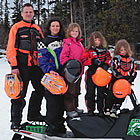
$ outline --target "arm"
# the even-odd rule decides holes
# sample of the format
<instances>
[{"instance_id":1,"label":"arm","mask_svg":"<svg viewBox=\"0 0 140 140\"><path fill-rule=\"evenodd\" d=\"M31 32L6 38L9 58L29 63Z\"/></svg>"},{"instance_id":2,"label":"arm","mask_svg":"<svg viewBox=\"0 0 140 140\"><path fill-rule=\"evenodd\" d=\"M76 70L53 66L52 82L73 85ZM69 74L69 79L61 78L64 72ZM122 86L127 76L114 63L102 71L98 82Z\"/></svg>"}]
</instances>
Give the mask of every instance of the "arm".
<instances>
[{"instance_id":1,"label":"arm","mask_svg":"<svg viewBox=\"0 0 140 140\"><path fill-rule=\"evenodd\" d=\"M92 65L91 64L91 58L89 54L90 53L85 51L87 50L85 49L81 57L81 61L84 66Z\"/></svg>"},{"instance_id":2,"label":"arm","mask_svg":"<svg viewBox=\"0 0 140 140\"><path fill-rule=\"evenodd\" d=\"M67 61L71 59L69 56L70 56L70 49L68 44L64 42L63 41L63 46L62 50L60 54L60 64L62 64L62 65Z\"/></svg>"},{"instance_id":3,"label":"arm","mask_svg":"<svg viewBox=\"0 0 140 140\"><path fill-rule=\"evenodd\" d=\"M111 65L111 56L109 51L107 50L106 54L106 58L107 58L105 62L105 64L107 64L109 68Z\"/></svg>"},{"instance_id":4,"label":"arm","mask_svg":"<svg viewBox=\"0 0 140 140\"><path fill-rule=\"evenodd\" d=\"M118 71L119 69L119 63L118 65L119 62L118 57L114 57L112 60L111 67L112 72L114 76L120 75L122 74Z\"/></svg>"},{"instance_id":5,"label":"arm","mask_svg":"<svg viewBox=\"0 0 140 140\"><path fill-rule=\"evenodd\" d=\"M10 31L9 36L7 47L6 52L6 54L8 61L9 62L12 69L17 69L17 60L16 58L17 54L17 50L16 52L17 49L15 47L16 37L16 33L17 31L16 26L13 26Z\"/></svg>"}]
</instances>

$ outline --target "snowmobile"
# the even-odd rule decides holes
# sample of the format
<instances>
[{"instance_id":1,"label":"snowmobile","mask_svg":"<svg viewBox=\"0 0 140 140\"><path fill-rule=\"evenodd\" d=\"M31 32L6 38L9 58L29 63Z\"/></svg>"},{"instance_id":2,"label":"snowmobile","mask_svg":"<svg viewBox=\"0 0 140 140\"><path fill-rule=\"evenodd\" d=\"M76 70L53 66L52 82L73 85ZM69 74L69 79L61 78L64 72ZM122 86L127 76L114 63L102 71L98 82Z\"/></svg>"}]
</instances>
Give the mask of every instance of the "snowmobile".
<instances>
[{"instance_id":1,"label":"snowmobile","mask_svg":"<svg viewBox=\"0 0 140 140\"><path fill-rule=\"evenodd\" d=\"M80 114L80 116L79 117L71 118L66 118L66 120L67 124L71 131L72 132L67 132L66 135L60 136L61 137L55 136L48 136L47 133L47 124L40 124L24 123L19 130L14 131L15 133L12 140L35 140L45 140L52 139L56 140L71 139L79 140L83 139L96 139L94 138L103 139L108 139L131 140L139 140L140 138L140 104L137 104L137 100L133 91L132 89L131 91L130 98L135 109L131 110L127 109L122 109L119 115L119 118L113 118L108 116L102 117L96 116L88 116L87 113ZM25 136L24 137L24 138L21 137Z\"/></svg>"}]
</instances>

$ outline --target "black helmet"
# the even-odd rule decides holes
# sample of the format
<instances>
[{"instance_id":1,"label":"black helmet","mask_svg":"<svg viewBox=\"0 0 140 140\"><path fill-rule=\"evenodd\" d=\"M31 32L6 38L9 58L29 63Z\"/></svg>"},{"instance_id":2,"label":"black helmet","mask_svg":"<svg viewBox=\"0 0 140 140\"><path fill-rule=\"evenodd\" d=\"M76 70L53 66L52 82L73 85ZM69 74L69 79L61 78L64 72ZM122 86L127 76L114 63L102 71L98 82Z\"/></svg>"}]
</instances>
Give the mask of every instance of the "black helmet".
<instances>
[{"instance_id":1,"label":"black helmet","mask_svg":"<svg viewBox=\"0 0 140 140\"><path fill-rule=\"evenodd\" d=\"M65 63L64 68L64 76L66 80L70 83L76 83L80 77L82 69L82 67L79 61L75 60L76 59L73 59L69 60Z\"/></svg>"}]
</instances>

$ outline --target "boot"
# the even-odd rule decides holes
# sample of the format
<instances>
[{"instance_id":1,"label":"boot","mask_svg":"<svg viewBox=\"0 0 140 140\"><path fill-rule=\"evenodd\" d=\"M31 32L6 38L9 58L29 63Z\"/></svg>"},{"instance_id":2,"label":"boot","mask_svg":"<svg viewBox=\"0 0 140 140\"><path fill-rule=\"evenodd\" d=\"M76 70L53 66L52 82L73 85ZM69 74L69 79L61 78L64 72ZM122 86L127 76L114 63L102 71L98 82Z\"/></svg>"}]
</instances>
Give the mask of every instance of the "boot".
<instances>
[{"instance_id":1,"label":"boot","mask_svg":"<svg viewBox=\"0 0 140 140\"><path fill-rule=\"evenodd\" d=\"M12 122L11 126L11 130L18 129L20 128L20 122Z\"/></svg>"},{"instance_id":2,"label":"boot","mask_svg":"<svg viewBox=\"0 0 140 140\"><path fill-rule=\"evenodd\" d=\"M76 111L72 111L70 112L66 112L67 116L71 118L78 117L79 116L77 112Z\"/></svg>"},{"instance_id":3,"label":"boot","mask_svg":"<svg viewBox=\"0 0 140 140\"><path fill-rule=\"evenodd\" d=\"M85 110L81 109L76 108L75 111L80 114L84 112L84 111Z\"/></svg>"}]
</instances>

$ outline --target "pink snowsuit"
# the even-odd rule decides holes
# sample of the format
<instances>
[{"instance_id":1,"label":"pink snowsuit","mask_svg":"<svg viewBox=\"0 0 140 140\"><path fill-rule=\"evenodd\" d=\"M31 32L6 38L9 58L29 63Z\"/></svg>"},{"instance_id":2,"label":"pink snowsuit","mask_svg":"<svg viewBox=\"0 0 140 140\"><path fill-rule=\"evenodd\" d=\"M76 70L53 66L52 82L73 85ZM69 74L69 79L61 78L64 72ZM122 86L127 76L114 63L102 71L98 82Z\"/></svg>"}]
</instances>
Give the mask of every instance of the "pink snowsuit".
<instances>
[{"instance_id":1,"label":"pink snowsuit","mask_svg":"<svg viewBox=\"0 0 140 140\"><path fill-rule=\"evenodd\" d=\"M84 50L84 48L81 43L81 39L78 40L78 42L75 38L69 37L68 38L63 40L63 46L60 56L60 62L62 65L67 61L71 59L75 59L79 61L81 63L82 67L82 70L81 77L84 72L84 68L81 62L81 56ZM78 106L78 95L80 95L80 90L81 78L75 83L69 83L68 81L68 90L66 94L64 94L64 107L67 112L75 111Z\"/></svg>"}]
</instances>

